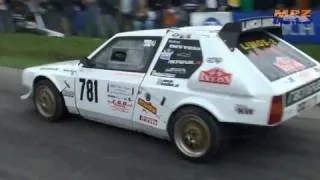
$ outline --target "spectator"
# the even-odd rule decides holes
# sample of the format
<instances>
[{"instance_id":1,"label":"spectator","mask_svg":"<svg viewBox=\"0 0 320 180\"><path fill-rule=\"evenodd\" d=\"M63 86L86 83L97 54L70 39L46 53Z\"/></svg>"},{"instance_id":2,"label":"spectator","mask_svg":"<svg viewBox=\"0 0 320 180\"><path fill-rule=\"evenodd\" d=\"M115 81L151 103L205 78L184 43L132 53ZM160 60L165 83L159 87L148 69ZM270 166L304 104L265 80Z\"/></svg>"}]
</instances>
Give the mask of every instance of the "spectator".
<instances>
[{"instance_id":1,"label":"spectator","mask_svg":"<svg viewBox=\"0 0 320 180\"><path fill-rule=\"evenodd\" d=\"M0 0L0 10L6 10L7 8L6 4L4 0Z\"/></svg>"},{"instance_id":2,"label":"spectator","mask_svg":"<svg viewBox=\"0 0 320 180\"><path fill-rule=\"evenodd\" d=\"M306 9L310 8L310 6L309 2L310 4L309 0L297 0L297 4L299 9Z\"/></svg>"},{"instance_id":3,"label":"spectator","mask_svg":"<svg viewBox=\"0 0 320 180\"><path fill-rule=\"evenodd\" d=\"M240 10L240 0L228 0L227 3L231 11L232 9L232 11L235 10Z\"/></svg>"},{"instance_id":4,"label":"spectator","mask_svg":"<svg viewBox=\"0 0 320 180\"><path fill-rule=\"evenodd\" d=\"M309 5L310 3L310 8L311 8L315 10L320 8L320 4L319 0L310 0Z\"/></svg>"},{"instance_id":5,"label":"spectator","mask_svg":"<svg viewBox=\"0 0 320 180\"><path fill-rule=\"evenodd\" d=\"M169 0L148 0L148 6L150 10L155 12L156 13L155 28L162 28L162 24L163 16L165 9L167 9L169 2ZM174 2L174 0L171 0L171 2ZM180 6L180 3L179 4Z\"/></svg>"},{"instance_id":6,"label":"spectator","mask_svg":"<svg viewBox=\"0 0 320 180\"><path fill-rule=\"evenodd\" d=\"M119 31L118 25L116 21L117 7L117 0L99 0L99 3L101 11L101 17L102 31L104 36L111 36L114 34L118 33Z\"/></svg>"},{"instance_id":7,"label":"spectator","mask_svg":"<svg viewBox=\"0 0 320 180\"><path fill-rule=\"evenodd\" d=\"M163 27L167 28L168 27L173 27L178 25L178 21L177 17L176 12L173 8L167 8L169 9L165 9L163 15L163 21L162 23Z\"/></svg>"},{"instance_id":8,"label":"spectator","mask_svg":"<svg viewBox=\"0 0 320 180\"><path fill-rule=\"evenodd\" d=\"M63 22L62 10L61 4L55 1L46 0L40 3L41 7L45 9L46 11L46 12L43 16L46 27L51 30L57 31L63 33L65 33L63 26Z\"/></svg>"},{"instance_id":9,"label":"spectator","mask_svg":"<svg viewBox=\"0 0 320 180\"><path fill-rule=\"evenodd\" d=\"M216 0L205 0L204 5L205 3L205 11L216 11L218 7L218 1Z\"/></svg>"},{"instance_id":10,"label":"spectator","mask_svg":"<svg viewBox=\"0 0 320 180\"><path fill-rule=\"evenodd\" d=\"M104 34L100 31L102 30L99 18L100 11L99 4L97 1L98 0L82 0L86 8L85 10L86 16L86 27L87 33L89 36L96 37L100 37Z\"/></svg>"},{"instance_id":11,"label":"spectator","mask_svg":"<svg viewBox=\"0 0 320 180\"><path fill-rule=\"evenodd\" d=\"M263 0L265 1L257 0L245 0L249 2L249 1L253 1L254 7L253 9L256 10L267 10L274 9L276 4L276 0ZM287 0L290 1L292 0ZM283 4L285 3L280 3Z\"/></svg>"},{"instance_id":12,"label":"spectator","mask_svg":"<svg viewBox=\"0 0 320 180\"><path fill-rule=\"evenodd\" d=\"M190 25L190 15L191 13L199 10L200 6L200 2L197 0L182 0L182 5L186 15L185 14L185 19L182 19L182 21L183 21L185 25Z\"/></svg>"},{"instance_id":13,"label":"spectator","mask_svg":"<svg viewBox=\"0 0 320 180\"><path fill-rule=\"evenodd\" d=\"M156 18L156 16L155 12L149 10L147 5L147 1L145 0L138 0L138 10L136 14L136 19L134 22L134 29L136 30L149 29L153 29L154 27L154 22Z\"/></svg>"},{"instance_id":14,"label":"spectator","mask_svg":"<svg viewBox=\"0 0 320 180\"><path fill-rule=\"evenodd\" d=\"M241 7L241 11L244 11L242 12L247 11L252 11L254 9L253 5L254 7L254 2L253 1L255 0L241 0L240 7Z\"/></svg>"},{"instance_id":15,"label":"spectator","mask_svg":"<svg viewBox=\"0 0 320 180\"><path fill-rule=\"evenodd\" d=\"M120 15L121 13L120 30L123 31L128 31L132 29L133 12L133 8L131 7L134 5L133 0L120 0Z\"/></svg>"},{"instance_id":16,"label":"spectator","mask_svg":"<svg viewBox=\"0 0 320 180\"><path fill-rule=\"evenodd\" d=\"M74 1L70 1L70 0L68 1L61 1L61 6L63 14L63 24L65 31L67 34L72 35L78 35L78 30L76 25L77 23L77 15L76 11L77 11L79 7L76 5Z\"/></svg>"},{"instance_id":17,"label":"spectator","mask_svg":"<svg viewBox=\"0 0 320 180\"><path fill-rule=\"evenodd\" d=\"M4 15L4 11L7 10L6 4L5 4L4 0L0 0L0 32L4 31L4 17L5 19Z\"/></svg>"}]
</instances>

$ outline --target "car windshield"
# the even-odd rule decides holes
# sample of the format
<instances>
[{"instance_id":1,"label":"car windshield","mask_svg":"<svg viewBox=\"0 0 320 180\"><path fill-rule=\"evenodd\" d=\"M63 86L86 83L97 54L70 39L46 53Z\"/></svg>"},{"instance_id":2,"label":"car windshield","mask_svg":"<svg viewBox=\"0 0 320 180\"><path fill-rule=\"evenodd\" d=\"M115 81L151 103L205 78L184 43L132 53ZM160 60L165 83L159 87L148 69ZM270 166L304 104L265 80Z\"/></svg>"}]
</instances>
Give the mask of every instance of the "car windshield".
<instances>
[{"instance_id":1,"label":"car windshield","mask_svg":"<svg viewBox=\"0 0 320 180\"><path fill-rule=\"evenodd\" d=\"M300 53L286 44L280 41L272 36L266 32L252 32L250 33L246 33L240 36L238 45L238 49L244 54L245 54L252 63L271 81L274 81L289 75L308 68L315 66L316 64Z\"/></svg>"}]
</instances>

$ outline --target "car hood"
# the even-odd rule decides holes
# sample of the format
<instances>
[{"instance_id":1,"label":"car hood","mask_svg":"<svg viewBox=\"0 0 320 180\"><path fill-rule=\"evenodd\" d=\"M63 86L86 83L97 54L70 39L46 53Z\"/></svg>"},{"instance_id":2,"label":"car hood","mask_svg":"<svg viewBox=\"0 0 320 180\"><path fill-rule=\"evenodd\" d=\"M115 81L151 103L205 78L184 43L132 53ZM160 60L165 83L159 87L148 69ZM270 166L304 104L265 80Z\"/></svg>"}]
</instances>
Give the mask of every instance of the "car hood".
<instances>
[{"instance_id":1,"label":"car hood","mask_svg":"<svg viewBox=\"0 0 320 180\"><path fill-rule=\"evenodd\" d=\"M33 72L37 74L39 73L39 74L55 72L72 72L76 70L80 62L80 60L70 60L66 61L58 62L54 63L46 64L43 65L30 67L25 69L24 71L27 72Z\"/></svg>"},{"instance_id":2,"label":"car hood","mask_svg":"<svg viewBox=\"0 0 320 180\"><path fill-rule=\"evenodd\" d=\"M53 63L47 64L40 66L37 67L41 68L64 68L73 67L79 64L80 62L80 60L68 60L70 61L65 61Z\"/></svg>"}]
</instances>

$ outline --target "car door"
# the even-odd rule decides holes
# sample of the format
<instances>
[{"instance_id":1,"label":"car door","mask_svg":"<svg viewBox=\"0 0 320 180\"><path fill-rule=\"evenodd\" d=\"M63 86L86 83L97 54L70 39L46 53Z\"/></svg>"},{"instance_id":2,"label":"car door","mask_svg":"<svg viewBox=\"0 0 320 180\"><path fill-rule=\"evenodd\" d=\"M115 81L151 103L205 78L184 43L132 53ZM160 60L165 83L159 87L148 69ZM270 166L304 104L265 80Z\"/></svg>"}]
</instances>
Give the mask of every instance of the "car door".
<instances>
[{"instance_id":1,"label":"car door","mask_svg":"<svg viewBox=\"0 0 320 180\"><path fill-rule=\"evenodd\" d=\"M138 96L138 101L133 118L138 129L142 129L146 134L157 134L157 136L164 136L163 132L166 132L167 125L170 114L174 110L173 107L179 100L183 99L190 88L190 84L198 81L197 79L189 81L190 79L203 63L203 55L199 36L193 35L193 38L178 38L172 37L164 39L159 51L156 55L147 76L144 79L140 87L141 92ZM154 131L159 130L161 131Z\"/></svg>"},{"instance_id":2,"label":"car door","mask_svg":"<svg viewBox=\"0 0 320 180\"><path fill-rule=\"evenodd\" d=\"M88 60L89 66L84 66L79 69L76 84L76 103L80 113L84 117L93 120L120 127L131 129L134 105L138 92L139 87L146 73L154 55L161 41L161 37L148 37L143 36L139 37L117 37L112 40Z\"/></svg>"}]
</instances>

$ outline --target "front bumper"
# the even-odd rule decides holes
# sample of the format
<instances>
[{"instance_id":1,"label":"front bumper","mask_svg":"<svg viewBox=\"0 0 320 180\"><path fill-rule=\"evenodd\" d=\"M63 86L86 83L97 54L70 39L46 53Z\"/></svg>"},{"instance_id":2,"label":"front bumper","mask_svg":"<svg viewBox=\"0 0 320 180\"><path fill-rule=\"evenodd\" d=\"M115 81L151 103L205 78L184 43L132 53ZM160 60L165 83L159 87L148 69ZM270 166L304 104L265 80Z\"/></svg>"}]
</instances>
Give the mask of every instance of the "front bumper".
<instances>
[{"instance_id":1,"label":"front bumper","mask_svg":"<svg viewBox=\"0 0 320 180\"><path fill-rule=\"evenodd\" d=\"M27 69L25 69L22 73L22 86L23 86L25 90L26 88L26 93L21 96L20 97L21 100L25 100L30 98L31 96L32 98L33 90L33 81L35 77L35 73L29 68Z\"/></svg>"},{"instance_id":2,"label":"front bumper","mask_svg":"<svg viewBox=\"0 0 320 180\"><path fill-rule=\"evenodd\" d=\"M30 96L31 98L33 93L31 88L28 88L28 89L27 93L26 93L21 96L20 97L21 100L26 100L30 98Z\"/></svg>"}]
</instances>

